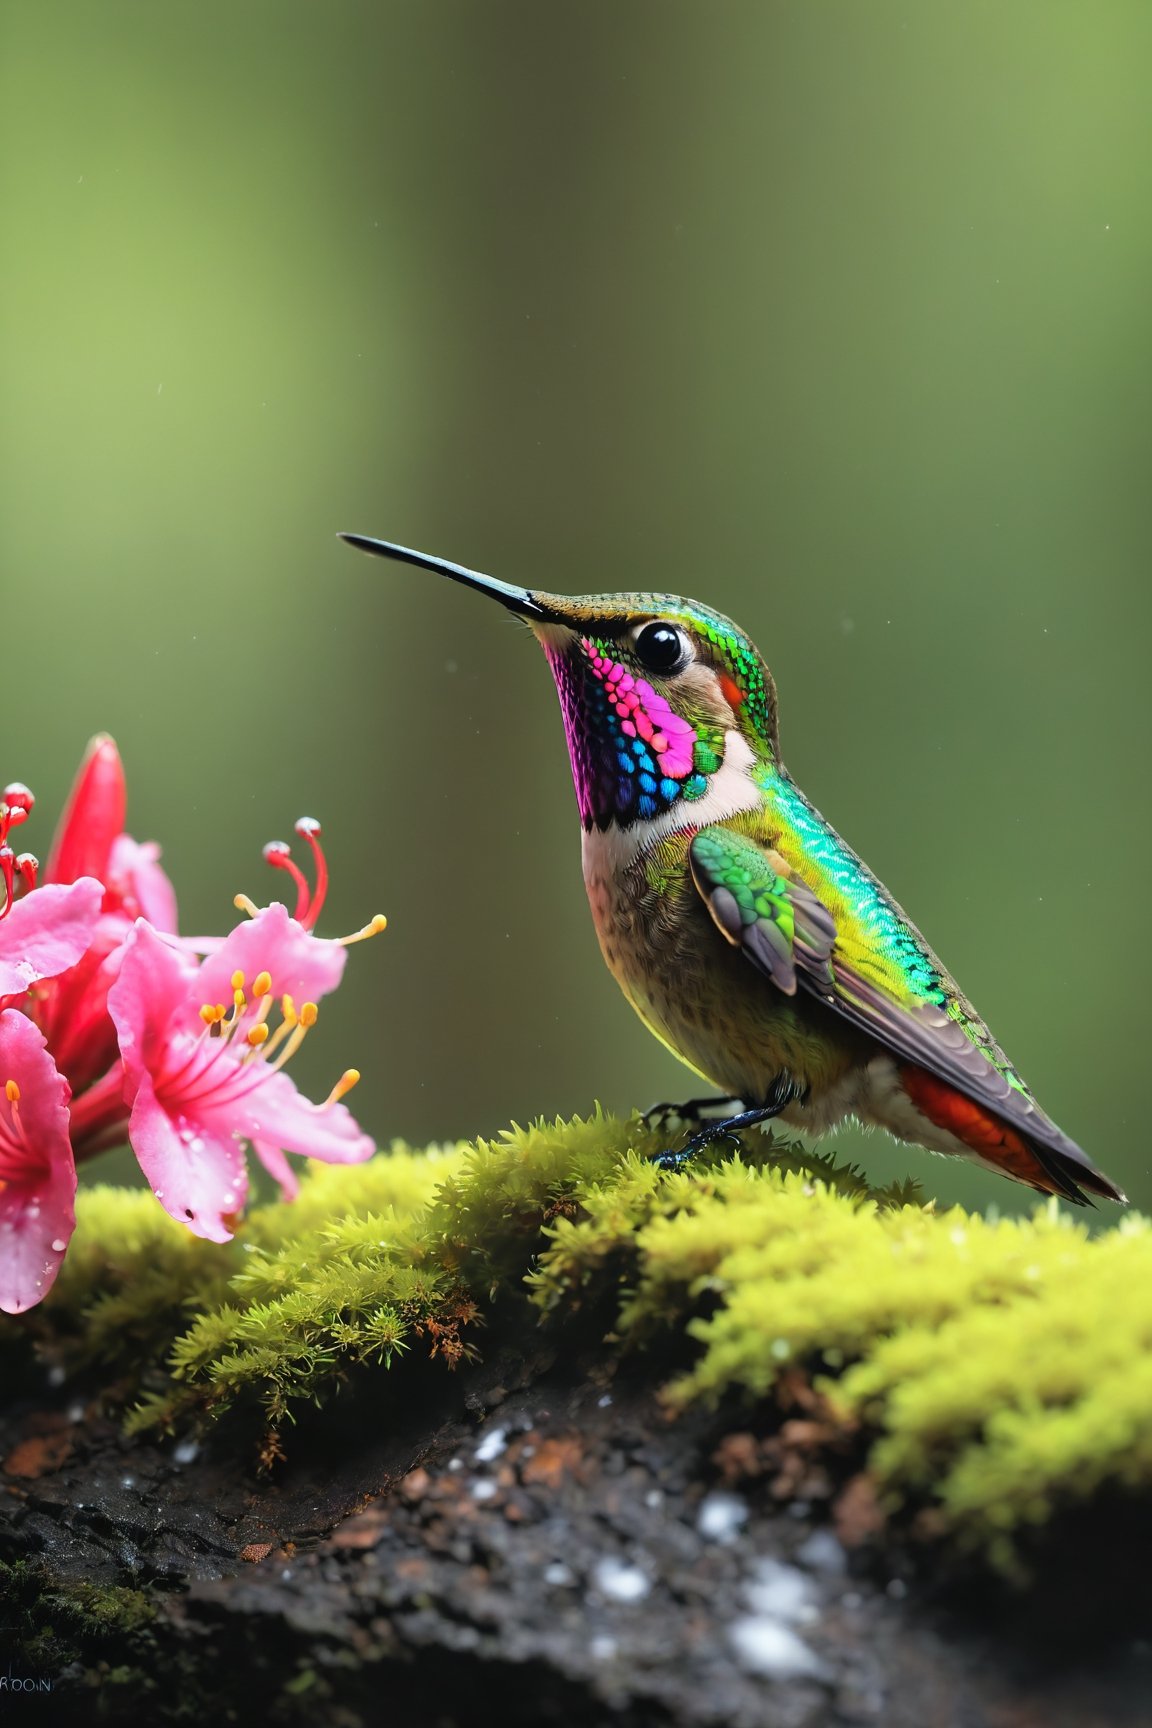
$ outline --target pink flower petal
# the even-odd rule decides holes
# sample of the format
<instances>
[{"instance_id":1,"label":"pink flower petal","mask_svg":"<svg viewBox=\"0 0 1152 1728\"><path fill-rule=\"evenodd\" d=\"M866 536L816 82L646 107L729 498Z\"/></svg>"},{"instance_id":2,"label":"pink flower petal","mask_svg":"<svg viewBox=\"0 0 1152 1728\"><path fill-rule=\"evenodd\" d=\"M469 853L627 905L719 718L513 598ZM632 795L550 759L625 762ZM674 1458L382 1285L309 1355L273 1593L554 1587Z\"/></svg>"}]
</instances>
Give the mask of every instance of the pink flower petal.
<instances>
[{"instance_id":1,"label":"pink flower petal","mask_svg":"<svg viewBox=\"0 0 1152 1728\"><path fill-rule=\"evenodd\" d=\"M72 884L40 887L17 901L0 922L0 998L23 995L31 985L41 979L55 977L80 960L92 938L104 893L102 884L91 877L84 877Z\"/></svg>"},{"instance_id":2,"label":"pink flower petal","mask_svg":"<svg viewBox=\"0 0 1152 1728\"><path fill-rule=\"evenodd\" d=\"M140 1077L129 1125L129 1142L156 1197L173 1218L186 1225L193 1233L214 1241L230 1240L234 1216L242 1210L247 1196L247 1177L243 1148L235 1139L209 1131L204 1124L176 1124L158 1100L150 1076Z\"/></svg>"},{"instance_id":3,"label":"pink flower petal","mask_svg":"<svg viewBox=\"0 0 1152 1728\"><path fill-rule=\"evenodd\" d=\"M128 917L143 916L157 931L171 933L177 931L177 909L175 892L169 879L159 863L160 847L154 842L138 843L128 835L120 833L112 844L106 883L111 897L121 905Z\"/></svg>"},{"instance_id":4,"label":"pink flower petal","mask_svg":"<svg viewBox=\"0 0 1152 1728\"><path fill-rule=\"evenodd\" d=\"M281 1150L335 1163L358 1163L372 1156L376 1147L343 1104L319 1107L304 1098L286 1072L268 1072L240 1099L225 1092L220 1100L206 1099L200 1107L199 1118L220 1135L232 1130L255 1142L277 1145Z\"/></svg>"},{"instance_id":5,"label":"pink flower petal","mask_svg":"<svg viewBox=\"0 0 1152 1728\"><path fill-rule=\"evenodd\" d=\"M264 1167L279 1185L281 1192L281 1199L286 1202L291 1202L298 1196L299 1182L296 1174L282 1151L276 1146L266 1142L253 1141L254 1149Z\"/></svg>"},{"instance_id":6,"label":"pink flower petal","mask_svg":"<svg viewBox=\"0 0 1152 1728\"><path fill-rule=\"evenodd\" d=\"M44 877L46 883L71 883L88 874L104 881L113 842L123 829L126 810L126 786L123 768L115 742L103 733L91 739L55 834Z\"/></svg>"},{"instance_id":7,"label":"pink flower petal","mask_svg":"<svg viewBox=\"0 0 1152 1728\"><path fill-rule=\"evenodd\" d=\"M143 920L137 920L125 943L117 978L108 993L108 1009L115 1026L124 1066L127 1098L132 1098L145 1072L158 1073L164 1066L169 1028L178 1016L182 1025L196 1018L188 1009L198 971L195 961L171 942L165 940Z\"/></svg>"},{"instance_id":8,"label":"pink flower petal","mask_svg":"<svg viewBox=\"0 0 1152 1728\"><path fill-rule=\"evenodd\" d=\"M20 1090L16 1109L0 1094L0 1310L19 1313L41 1301L54 1281L75 1226L74 1203L76 1176L69 1137L68 1088L46 1049L42 1034L22 1013L10 1011L0 1013L0 1088L13 1079Z\"/></svg>"},{"instance_id":9,"label":"pink flower petal","mask_svg":"<svg viewBox=\"0 0 1152 1728\"><path fill-rule=\"evenodd\" d=\"M276 901L236 927L217 951L208 957L201 968L198 984L202 1001L232 1002L232 973L242 971L249 989L259 972L266 971L271 975L273 996L292 995L298 1008L303 1001L318 1002L338 986L346 963L347 951L339 942L318 938L290 917L284 906Z\"/></svg>"}]
</instances>

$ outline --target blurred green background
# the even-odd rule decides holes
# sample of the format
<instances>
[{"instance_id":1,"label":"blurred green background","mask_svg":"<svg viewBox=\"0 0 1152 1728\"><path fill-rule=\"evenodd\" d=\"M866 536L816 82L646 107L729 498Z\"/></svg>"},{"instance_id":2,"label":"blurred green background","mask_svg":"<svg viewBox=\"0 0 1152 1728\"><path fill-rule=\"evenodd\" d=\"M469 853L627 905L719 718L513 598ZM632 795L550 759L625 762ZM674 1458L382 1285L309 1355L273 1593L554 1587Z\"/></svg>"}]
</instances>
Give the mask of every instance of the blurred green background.
<instances>
[{"instance_id":1,"label":"blurred green background","mask_svg":"<svg viewBox=\"0 0 1152 1728\"><path fill-rule=\"evenodd\" d=\"M386 910L392 928L354 958L297 1071L317 1091L350 1061L366 1072L353 1104L377 1137L446 1138L602 1102L615 1110L693 1092L693 1079L648 1037L603 970L582 894L577 824L556 705L540 653L494 606L430 576L368 561L336 542L338 528L397 538L518 581L571 592L652 586L702 597L747 625L776 671L791 771L918 919L1053 1114L1147 1207L1152 1201L1145 1115L1150 559L1152 552L1152 13L1143 0L808 4L597 0L566 6L469 0L208 0L195 7L5 4L0 69L3 777L27 779L41 803L25 843L42 852L87 735L111 729L129 765L132 831L162 840L188 931L223 927L236 889L272 897L259 847L306 811L324 820L334 875L328 934ZM913 1171L941 1198L1027 1208L1026 1190L913 1150L844 1133L838 1141L880 1176Z\"/></svg>"}]
</instances>

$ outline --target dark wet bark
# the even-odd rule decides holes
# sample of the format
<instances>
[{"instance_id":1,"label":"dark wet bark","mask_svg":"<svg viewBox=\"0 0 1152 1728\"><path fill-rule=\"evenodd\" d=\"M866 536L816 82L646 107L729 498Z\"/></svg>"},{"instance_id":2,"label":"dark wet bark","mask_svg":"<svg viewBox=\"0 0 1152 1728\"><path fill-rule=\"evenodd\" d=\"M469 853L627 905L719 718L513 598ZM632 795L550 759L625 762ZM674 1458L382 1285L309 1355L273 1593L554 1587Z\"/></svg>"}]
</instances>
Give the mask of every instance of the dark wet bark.
<instances>
[{"instance_id":1,"label":"dark wet bark","mask_svg":"<svg viewBox=\"0 0 1152 1728\"><path fill-rule=\"evenodd\" d=\"M877 1511L850 1444L822 1430L819 1411L667 1420L653 1395L659 1376L633 1363L609 1378L602 1359L557 1361L533 1333L520 1349L493 1350L484 1366L407 1385L401 1404L385 1376L286 1431L287 1458L260 1474L258 1436L234 1420L194 1452L189 1442L124 1442L114 1424L41 1387L0 1420L0 1557L4 1587L0 1631L0 1693L52 1684L51 1705L27 1718L52 1722L241 1720L457 1728L483 1724L613 1728L806 1728L877 1723L896 1728L1135 1728L1152 1720L1152 1660L1130 1634L1104 1643L1112 1611L1090 1618L1109 1557L1097 1552L1095 1581L1072 1570L1015 1605L1000 1591L982 1587L958 1606L956 1578L876 1537Z\"/></svg>"}]
</instances>

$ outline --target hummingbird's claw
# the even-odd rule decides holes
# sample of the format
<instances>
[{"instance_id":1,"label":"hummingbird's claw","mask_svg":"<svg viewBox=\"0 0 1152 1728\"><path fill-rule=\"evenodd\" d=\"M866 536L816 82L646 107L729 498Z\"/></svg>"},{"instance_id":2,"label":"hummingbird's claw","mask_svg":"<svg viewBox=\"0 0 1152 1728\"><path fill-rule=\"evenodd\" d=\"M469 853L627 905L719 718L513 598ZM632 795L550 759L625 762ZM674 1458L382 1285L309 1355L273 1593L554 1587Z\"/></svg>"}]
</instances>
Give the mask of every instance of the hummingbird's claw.
<instances>
[{"instance_id":1,"label":"hummingbird's claw","mask_svg":"<svg viewBox=\"0 0 1152 1728\"><path fill-rule=\"evenodd\" d=\"M743 1101L733 1096L711 1096L692 1099L682 1103L666 1101L654 1105L644 1112L641 1119L646 1130L654 1132L667 1131L673 1123L679 1123L682 1128L696 1130L705 1125L712 1111L735 1105L742 1105Z\"/></svg>"},{"instance_id":2,"label":"hummingbird's claw","mask_svg":"<svg viewBox=\"0 0 1152 1728\"><path fill-rule=\"evenodd\" d=\"M741 1132L779 1115L795 1097L795 1088L789 1076L781 1074L774 1083L765 1104L716 1121L706 1122L693 1133L681 1149L658 1154L653 1160L659 1168L669 1170L680 1169L698 1153L718 1139L729 1139L739 1150ZM733 1102L738 1100L694 1100L695 1105L711 1102Z\"/></svg>"}]
</instances>

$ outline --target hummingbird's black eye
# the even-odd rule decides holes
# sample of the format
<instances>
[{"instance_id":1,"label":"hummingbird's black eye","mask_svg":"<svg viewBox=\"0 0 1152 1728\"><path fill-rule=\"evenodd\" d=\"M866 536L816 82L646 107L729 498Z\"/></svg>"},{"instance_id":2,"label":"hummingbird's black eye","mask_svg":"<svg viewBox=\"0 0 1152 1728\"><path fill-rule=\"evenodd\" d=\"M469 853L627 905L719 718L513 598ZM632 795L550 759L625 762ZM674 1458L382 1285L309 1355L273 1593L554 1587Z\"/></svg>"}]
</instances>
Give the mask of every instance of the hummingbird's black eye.
<instances>
[{"instance_id":1,"label":"hummingbird's black eye","mask_svg":"<svg viewBox=\"0 0 1152 1728\"><path fill-rule=\"evenodd\" d=\"M634 647L637 658L646 669L659 674L669 674L680 668L686 661L688 654L687 644L682 632L670 624L659 622L652 622L642 627L635 636Z\"/></svg>"}]
</instances>

